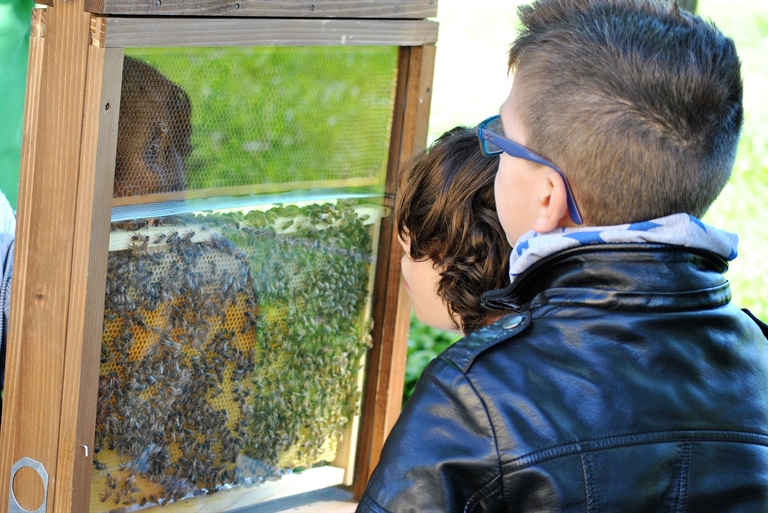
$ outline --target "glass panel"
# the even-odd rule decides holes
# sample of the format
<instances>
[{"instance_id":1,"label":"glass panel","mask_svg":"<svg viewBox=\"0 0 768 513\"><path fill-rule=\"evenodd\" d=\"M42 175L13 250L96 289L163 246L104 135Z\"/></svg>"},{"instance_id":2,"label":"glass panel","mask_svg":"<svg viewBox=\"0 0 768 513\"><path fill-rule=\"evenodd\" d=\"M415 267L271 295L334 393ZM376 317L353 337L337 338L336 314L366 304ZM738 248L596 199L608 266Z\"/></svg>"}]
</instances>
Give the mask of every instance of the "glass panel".
<instances>
[{"instance_id":1,"label":"glass panel","mask_svg":"<svg viewBox=\"0 0 768 513\"><path fill-rule=\"evenodd\" d=\"M398 47L209 47L200 48L157 48L127 49L124 65L115 178L115 197L234 187L235 193L289 190L293 188L379 187L383 186L388 152L397 70Z\"/></svg>"},{"instance_id":2,"label":"glass panel","mask_svg":"<svg viewBox=\"0 0 768 513\"><path fill-rule=\"evenodd\" d=\"M101 361L90 511L97 512L166 506L165 511L227 511L271 499L351 481L364 355L369 344L376 241L379 229L397 75L398 47L126 48L123 73Z\"/></svg>"},{"instance_id":3,"label":"glass panel","mask_svg":"<svg viewBox=\"0 0 768 513\"><path fill-rule=\"evenodd\" d=\"M384 209L368 199L254 205L244 208L139 218L113 222L110 240L91 499L91 512L187 503L193 510L220 511L288 493L296 479L317 481L300 489L338 484L344 479L345 463L337 460L340 444L355 444L354 417L358 414L363 356L370 343L370 302L373 277L374 241Z\"/></svg>"}]
</instances>

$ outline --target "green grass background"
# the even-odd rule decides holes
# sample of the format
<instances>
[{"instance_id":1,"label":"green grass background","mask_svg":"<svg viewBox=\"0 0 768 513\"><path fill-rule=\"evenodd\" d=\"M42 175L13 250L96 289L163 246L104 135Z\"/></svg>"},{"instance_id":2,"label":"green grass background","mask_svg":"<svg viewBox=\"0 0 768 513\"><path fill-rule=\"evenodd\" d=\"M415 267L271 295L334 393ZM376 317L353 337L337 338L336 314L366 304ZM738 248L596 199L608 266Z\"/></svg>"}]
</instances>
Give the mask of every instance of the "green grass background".
<instances>
[{"instance_id":1,"label":"green grass background","mask_svg":"<svg viewBox=\"0 0 768 513\"><path fill-rule=\"evenodd\" d=\"M125 52L150 64L185 90L192 104L192 153L187 160L186 187L190 189L326 180L366 179L369 184L383 186L385 173L397 67L398 50L395 46L369 47L354 46L266 47L225 47L131 48Z\"/></svg>"},{"instance_id":2,"label":"green grass background","mask_svg":"<svg viewBox=\"0 0 768 513\"><path fill-rule=\"evenodd\" d=\"M764 320L768 319L768 183L768 3L764 0L698 0L698 14L710 19L726 34L734 39L741 58L745 92L745 124L731 180L703 220L719 228L740 234L739 254L726 275L731 283L734 303L753 312ZM503 0L479 0L471 3L461 0L439 0L437 20L440 24L429 132L430 141L457 124L472 125L497 111L508 93L511 82L506 73L506 52L516 30L516 6L526 2ZM429 328L412 317L410 333L404 398L407 398L423 368L428 362L459 337L451 333Z\"/></svg>"}]
</instances>

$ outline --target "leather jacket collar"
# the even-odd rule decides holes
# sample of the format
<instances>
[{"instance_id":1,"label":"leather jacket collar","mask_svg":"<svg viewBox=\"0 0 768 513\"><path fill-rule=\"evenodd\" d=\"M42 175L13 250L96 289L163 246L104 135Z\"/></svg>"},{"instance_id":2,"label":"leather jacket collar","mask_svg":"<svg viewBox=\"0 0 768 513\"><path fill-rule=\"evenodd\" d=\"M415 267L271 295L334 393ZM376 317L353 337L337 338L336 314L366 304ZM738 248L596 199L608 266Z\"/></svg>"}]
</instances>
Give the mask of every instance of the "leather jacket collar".
<instances>
[{"instance_id":1,"label":"leather jacket collar","mask_svg":"<svg viewBox=\"0 0 768 513\"><path fill-rule=\"evenodd\" d=\"M731 297L729 285L723 274L728 268L727 261L713 252L672 245L630 243L626 244L603 244L571 248L541 259L530 266L507 288L487 292L482 298L482 305L489 309L521 312L552 301L600 302L610 307L612 302L623 308L652 304L658 310L685 310L709 305L714 306L727 303Z\"/></svg>"}]
</instances>

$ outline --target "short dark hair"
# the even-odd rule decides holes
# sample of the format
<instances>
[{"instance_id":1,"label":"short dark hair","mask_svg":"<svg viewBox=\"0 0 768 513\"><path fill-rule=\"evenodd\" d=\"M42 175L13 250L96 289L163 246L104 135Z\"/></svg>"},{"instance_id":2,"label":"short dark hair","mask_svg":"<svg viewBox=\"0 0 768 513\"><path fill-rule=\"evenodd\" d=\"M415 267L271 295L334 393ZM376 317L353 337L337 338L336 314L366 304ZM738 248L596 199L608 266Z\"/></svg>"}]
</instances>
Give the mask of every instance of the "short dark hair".
<instances>
[{"instance_id":1,"label":"short dark hair","mask_svg":"<svg viewBox=\"0 0 768 513\"><path fill-rule=\"evenodd\" d=\"M611 225L650 219L682 212L701 218L725 186L733 166L743 118L741 66L733 41L722 34L715 25L678 8L676 2L660 0L540 0L517 9L523 28L509 51L509 66L519 87L518 113L528 136L527 145L559 166L567 176L586 222L593 225Z\"/></svg>"},{"instance_id":2,"label":"short dark hair","mask_svg":"<svg viewBox=\"0 0 768 513\"><path fill-rule=\"evenodd\" d=\"M438 292L451 311L462 323L456 327L468 334L494 320L499 314L481 307L480 298L484 292L508 285L508 262L511 249L497 216L494 195L494 182L499 160L497 156L487 157L482 154L474 128L456 127L443 134L424 152L418 155L404 168L400 179L395 211L395 222L401 238L410 241L410 256L415 260L431 259L440 273Z\"/></svg>"}]
</instances>

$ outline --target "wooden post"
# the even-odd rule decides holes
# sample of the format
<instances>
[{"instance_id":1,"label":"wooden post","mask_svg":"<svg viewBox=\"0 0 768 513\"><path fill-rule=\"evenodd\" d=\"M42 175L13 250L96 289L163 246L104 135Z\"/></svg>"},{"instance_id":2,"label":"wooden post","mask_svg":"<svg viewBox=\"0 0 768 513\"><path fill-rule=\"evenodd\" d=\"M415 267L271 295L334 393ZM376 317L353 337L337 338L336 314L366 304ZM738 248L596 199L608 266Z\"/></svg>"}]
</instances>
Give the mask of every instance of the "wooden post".
<instances>
[{"instance_id":1,"label":"wooden post","mask_svg":"<svg viewBox=\"0 0 768 513\"><path fill-rule=\"evenodd\" d=\"M355 484L352 490L356 498L361 497L370 475L377 463L385 440L401 411L410 314L410 302L401 281L400 259L402 250L397 240L397 231L391 216L383 219L377 263L377 287L375 291L373 346L368 355L361 430L359 435ZM391 205L396 192L399 169L410 158L425 147L427 134L435 50L435 46L403 47L400 54L398 82L389 158L386 192Z\"/></svg>"},{"instance_id":2,"label":"wooden post","mask_svg":"<svg viewBox=\"0 0 768 513\"><path fill-rule=\"evenodd\" d=\"M75 340L84 323L85 309L78 302L90 305L99 300L83 296L83 287L75 282L88 276L88 248L76 247L92 235L77 227L79 217L89 215L80 187L94 178L82 176L83 117L88 59L90 14L84 12L82 1L68 1L34 12L31 30L18 217L11 302L12 306L6 367L6 392L0 446L0 511L7 511L10 495L11 467L22 458L28 457L40 463L50 476L47 497L43 497L40 479L35 472L18 473L12 486L19 505L27 509L36 509L46 500L47 511L70 511L70 504L59 500L56 491L71 486L72 466L64 477L56 472L63 454L72 458L76 449L75 428L67 426L67 419L76 417L68 398L72 391L67 382L73 378L71 365L79 363L82 340ZM72 316L79 308L79 319Z\"/></svg>"},{"instance_id":3,"label":"wooden post","mask_svg":"<svg viewBox=\"0 0 768 513\"><path fill-rule=\"evenodd\" d=\"M81 155L81 167L78 179L78 198L74 230L74 247L65 361L58 463L56 468L57 484L55 491L59 511L88 511L93 462L93 450L85 451L85 447L93 449L102 338L105 285L106 281L115 157L122 79L123 50L92 47L89 50Z\"/></svg>"}]
</instances>

